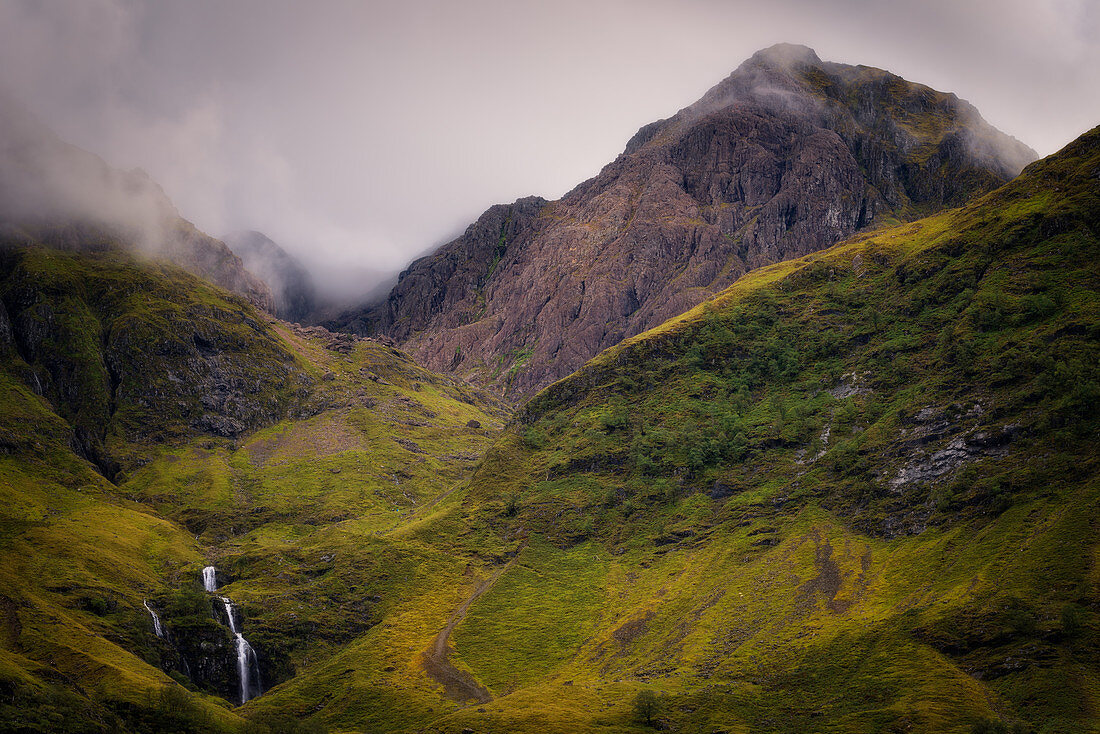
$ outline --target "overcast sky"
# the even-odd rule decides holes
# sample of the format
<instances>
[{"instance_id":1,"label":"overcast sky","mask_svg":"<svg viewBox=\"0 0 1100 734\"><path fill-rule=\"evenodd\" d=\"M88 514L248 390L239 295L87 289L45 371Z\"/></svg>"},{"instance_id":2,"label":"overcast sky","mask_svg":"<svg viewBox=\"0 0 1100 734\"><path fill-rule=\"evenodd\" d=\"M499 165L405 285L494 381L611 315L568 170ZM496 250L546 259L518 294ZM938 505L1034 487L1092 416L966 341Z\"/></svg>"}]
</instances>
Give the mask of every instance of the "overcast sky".
<instances>
[{"instance_id":1,"label":"overcast sky","mask_svg":"<svg viewBox=\"0 0 1100 734\"><path fill-rule=\"evenodd\" d=\"M877 66L972 101L991 123L1047 155L1100 121L1100 0L694 0L552 0L381 0L374 2L239 0L0 0L0 80L64 138L123 168L141 167L162 185L184 216L215 236L237 229L260 229L313 267L394 269L457 234L489 205L533 194L556 198L612 161L638 127L690 104L760 48L782 41L811 45L823 60Z\"/></svg>"}]
</instances>

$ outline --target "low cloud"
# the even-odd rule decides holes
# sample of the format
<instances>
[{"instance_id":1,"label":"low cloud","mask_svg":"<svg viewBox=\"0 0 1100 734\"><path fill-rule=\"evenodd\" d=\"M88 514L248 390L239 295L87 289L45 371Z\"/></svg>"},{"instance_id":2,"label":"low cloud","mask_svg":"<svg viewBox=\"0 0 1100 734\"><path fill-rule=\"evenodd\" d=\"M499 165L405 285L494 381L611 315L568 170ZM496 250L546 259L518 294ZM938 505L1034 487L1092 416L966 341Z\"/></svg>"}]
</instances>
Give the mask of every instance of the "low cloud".
<instances>
[{"instance_id":1,"label":"low cloud","mask_svg":"<svg viewBox=\"0 0 1100 734\"><path fill-rule=\"evenodd\" d=\"M19 227L36 227L72 223L92 226L116 235L146 253L155 254L166 249L172 226L178 215L161 189L142 170L121 171L110 166L97 156L64 142L10 96L0 94L0 221Z\"/></svg>"}]
</instances>

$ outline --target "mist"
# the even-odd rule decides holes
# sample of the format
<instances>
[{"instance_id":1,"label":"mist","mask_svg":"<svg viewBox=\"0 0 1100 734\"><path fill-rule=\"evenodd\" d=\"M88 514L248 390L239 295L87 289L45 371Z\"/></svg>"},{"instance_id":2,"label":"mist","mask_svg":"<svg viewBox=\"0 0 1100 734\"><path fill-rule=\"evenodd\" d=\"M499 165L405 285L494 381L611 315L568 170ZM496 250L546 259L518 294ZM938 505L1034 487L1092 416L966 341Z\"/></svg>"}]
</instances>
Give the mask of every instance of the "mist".
<instances>
[{"instance_id":1,"label":"mist","mask_svg":"<svg viewBox=\"0 0 1100 734\"><path fill-rule=\"evenodd\" d=\"M92 227L119 240L146 255L163 254L169 246L172 227L178 216L162 190L142 170L119 171L96 156L62 141L15 100L0 91L0 221L10 226L37 229L63 223Z\"/></svg>"},{"instance_id":2,"label":"mist","mask_svg":"<svg viewBox=\"0 0 1100 734\"><path fill-rule=\"evenodd\" d=\"M1048 155L1100 121L1100 4L1086 0L1001 0L902 2L772 0L768 3L707 0L679 3L615 0L519 4L501 1L315 2L87 0L45 3L18 0L0 4L0 83L63 138L120 169L147 171L152 201L159 185L181 215L212 235L258 229L306 265L321 291L350 300L471 223L487 206L533 194L556 199L615 158L638 128L692 104L760 48L784 41L809 45L823 60L880 67L972 102L990 124ZM116 206L83 198L84 186L68 197L81 206Z\"/></svg>"}]
</instances>

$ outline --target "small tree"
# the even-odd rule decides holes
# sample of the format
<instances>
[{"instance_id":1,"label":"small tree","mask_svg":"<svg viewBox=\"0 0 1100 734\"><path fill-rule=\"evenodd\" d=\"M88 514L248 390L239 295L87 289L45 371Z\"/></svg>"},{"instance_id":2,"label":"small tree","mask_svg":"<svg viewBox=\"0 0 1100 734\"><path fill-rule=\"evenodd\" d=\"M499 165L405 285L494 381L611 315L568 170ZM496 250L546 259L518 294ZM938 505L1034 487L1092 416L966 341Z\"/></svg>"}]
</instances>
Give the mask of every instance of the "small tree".
<instances>
[{"instance_id":1,"label":"small tree","mask_svg":"<svg viewBox=\"0 0 1100 734\"><path fill-rule=\"evenodd\" d=\"M642 690L636 695L633 706L633 714L634 720L649 726L653 725L660 712L660 702L656 693L651 690Z\"/></svg>"}]
</instances>

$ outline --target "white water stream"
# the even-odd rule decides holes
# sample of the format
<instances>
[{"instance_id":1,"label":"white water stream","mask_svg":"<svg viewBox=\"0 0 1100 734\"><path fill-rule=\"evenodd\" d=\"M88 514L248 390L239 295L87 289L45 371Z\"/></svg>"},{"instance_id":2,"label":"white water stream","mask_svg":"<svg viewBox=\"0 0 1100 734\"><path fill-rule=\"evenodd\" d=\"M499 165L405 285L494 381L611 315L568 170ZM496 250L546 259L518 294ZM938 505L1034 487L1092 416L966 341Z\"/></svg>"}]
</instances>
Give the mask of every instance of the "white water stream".
<instances>
[{"instance_id":1,"label":"white water stream","mask_svg":"<svg viewBox=\"0 0 1100 734\"><path fill-rule=\"evenodd\" d=\"M143 600L143 604L145 608L151 616L154 624L155 635L159 638L163 638L165 637L163 628L159 617L155 611L149 606L147 600Z\"/></svg>"},{"instance_id":2,"label":"white water stream","mask_svg":"<svg viewBox=\"0 0 1100 734\"><path fill-rule=\"evenodd\" d=\"M222 596L218 596L223 604L230 628L236 639L237 667L240 684L240 696L242 704L262 693L257 658L254 650L241 633L235 614L235 607L229 598ZM216 571L215 567L209 566L204 568L202 572L204 589L209 592L217 591Z\"/></svg>"}]
</instances>

